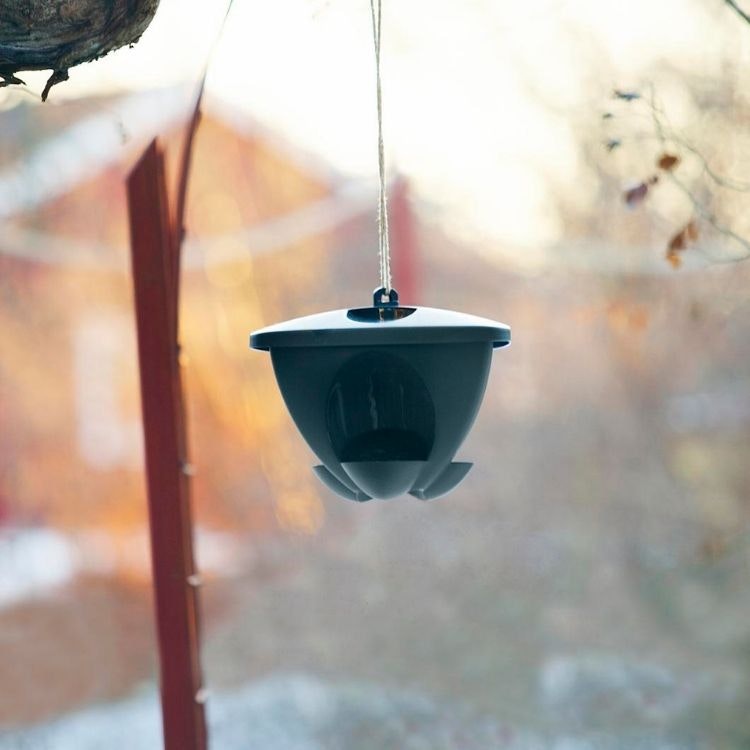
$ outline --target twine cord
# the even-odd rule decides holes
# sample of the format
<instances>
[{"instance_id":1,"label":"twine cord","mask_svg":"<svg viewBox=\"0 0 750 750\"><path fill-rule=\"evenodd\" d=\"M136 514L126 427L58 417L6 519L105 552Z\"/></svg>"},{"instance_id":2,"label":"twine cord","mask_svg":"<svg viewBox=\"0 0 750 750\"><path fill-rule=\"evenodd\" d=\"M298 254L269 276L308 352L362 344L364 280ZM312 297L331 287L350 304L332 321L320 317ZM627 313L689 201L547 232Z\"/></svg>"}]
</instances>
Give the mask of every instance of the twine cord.
<instances>
[{"instance_id":1,"label":"twine cord","mask_svg":"<svg viewBox=\"0 0 750 750\"><path fill-rule=\"evenodd\" d=\"M388 220L387 195L383 131L382 102L382 90L380 68L382 0L370 0L375 57L378 137L379 193L378 200L378 245L380 280L380 285L385 291L385 297L389 296L392 286Z\"/></svg>"}]
</instances>

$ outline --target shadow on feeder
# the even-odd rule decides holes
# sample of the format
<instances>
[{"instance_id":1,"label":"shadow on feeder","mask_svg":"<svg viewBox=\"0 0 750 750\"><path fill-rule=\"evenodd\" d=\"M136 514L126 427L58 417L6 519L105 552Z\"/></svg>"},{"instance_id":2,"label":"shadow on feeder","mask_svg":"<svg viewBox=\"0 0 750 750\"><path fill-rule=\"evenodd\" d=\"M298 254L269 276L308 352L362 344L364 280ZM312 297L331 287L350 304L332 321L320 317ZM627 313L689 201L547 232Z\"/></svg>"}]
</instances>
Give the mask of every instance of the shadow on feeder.
<instances>
[{"instance_id":1,"label":"shadow on feeder","mask_svg":"<svg viewBox=\"0 0 750 750\"><path fill-rule=\"evenodd\" d=\"M283 398L296 425L322 464L313 468L317 475L333 492L352 500L386 499L407 493L421 499L431 499L450 492L465 476L473 464L452 460L474 421L485 390L493 349L510 344L510 328L494 321L445 310L399 306L397 293L380 289L375 291L373 307L329 312L289 321L252 333L250 343L252 348L270 350L274 369Z\"/></svg>"}]
</instances>

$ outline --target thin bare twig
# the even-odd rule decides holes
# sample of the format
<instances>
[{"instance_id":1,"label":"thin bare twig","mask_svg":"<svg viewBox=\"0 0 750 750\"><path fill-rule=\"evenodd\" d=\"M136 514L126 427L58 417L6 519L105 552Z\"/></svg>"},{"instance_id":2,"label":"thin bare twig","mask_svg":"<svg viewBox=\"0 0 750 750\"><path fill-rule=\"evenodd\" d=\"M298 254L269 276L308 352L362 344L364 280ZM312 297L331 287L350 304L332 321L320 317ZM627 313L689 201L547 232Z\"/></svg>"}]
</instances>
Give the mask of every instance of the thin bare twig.
<instances>
[{"instance_id":1,"label":"thin bare twig","mask_svg":"<svg viewBox=\"0 0 750 750\"><path fill-rule=\"evenodd\" d=\"M732 262L744 260L750 257L750 241L720 222L709 208L695 196L694 192L672 172L668 172L666 176L674 186L678 188L687 198L693 206L694 211L716 231L723 236L734 241L742 247L744 251L742 255L721 259L711 258L712 262ZM665 116L657 101L652 87L648 101L657 138L665 146L669 139L659 115ZM695 150L691 148L691 151L701 157L705 168L707 169L707 164L704 158Z\"/></svg>"},{"instance_id":2,"label":"thin bare twig","mask_svg":"<svg viewBox=\"0 0 750 750\"><path fill-rule=\"evenodd\" d=\"M739 17L743 19L746 23L750 24L750 14L742 9L735 0L724 0L725 4L735 11Z\"/></svg>"}]
</instances>

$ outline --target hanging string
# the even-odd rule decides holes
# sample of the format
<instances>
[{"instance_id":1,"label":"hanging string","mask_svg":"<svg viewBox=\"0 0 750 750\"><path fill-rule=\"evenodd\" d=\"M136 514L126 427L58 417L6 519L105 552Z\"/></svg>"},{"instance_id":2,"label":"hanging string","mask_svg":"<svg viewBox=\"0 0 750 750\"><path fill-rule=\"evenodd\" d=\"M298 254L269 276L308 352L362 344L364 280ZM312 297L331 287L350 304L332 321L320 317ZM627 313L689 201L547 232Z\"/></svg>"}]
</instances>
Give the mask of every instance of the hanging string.
<instances>
[{"instance_id":1,"label":"hanging string","mask_svg":"<svg viewBox=\"0 0 750 750\"><path fill-rule=\"evenodd\" d=\"M382 92L380 67L382 0L370 0L375 57L378 136L379 188L378 211L378 247L380 271L380 285L385 291L386 296L390 294L392 281L391 275L387 201L387 190L386 186L382 112Z\"/></svg>"}]
</instances>

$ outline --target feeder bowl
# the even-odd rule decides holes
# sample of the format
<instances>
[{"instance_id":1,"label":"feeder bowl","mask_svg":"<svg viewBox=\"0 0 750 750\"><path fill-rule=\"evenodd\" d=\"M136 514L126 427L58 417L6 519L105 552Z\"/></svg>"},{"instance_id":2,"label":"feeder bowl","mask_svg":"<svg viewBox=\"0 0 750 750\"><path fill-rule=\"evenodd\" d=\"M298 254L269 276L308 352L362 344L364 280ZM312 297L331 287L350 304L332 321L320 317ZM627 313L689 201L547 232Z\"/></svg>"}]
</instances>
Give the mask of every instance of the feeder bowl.
<instances>
[{"instance_id":1,"label":"feeder bowl","mask_svg":"<svg viewBox=\"0 0 750 750\"><path fill-rule=\"evenodd\" d=\"M331 311L283 322L251 333L250 348L270 351L275 374L285 403L301 434L322 463L313 469L320 480L334 492L350 500L386 499L407 493L425 501L448 493L464 478L473 464L452 461L477 415L486 386L492 350L510 344L510 328L494 321L440 309L400 306L396 291L375 290L373 307Z\"/></svg>"}]
</instances>

